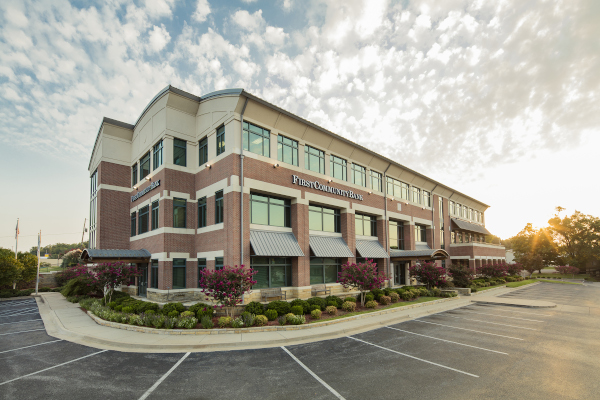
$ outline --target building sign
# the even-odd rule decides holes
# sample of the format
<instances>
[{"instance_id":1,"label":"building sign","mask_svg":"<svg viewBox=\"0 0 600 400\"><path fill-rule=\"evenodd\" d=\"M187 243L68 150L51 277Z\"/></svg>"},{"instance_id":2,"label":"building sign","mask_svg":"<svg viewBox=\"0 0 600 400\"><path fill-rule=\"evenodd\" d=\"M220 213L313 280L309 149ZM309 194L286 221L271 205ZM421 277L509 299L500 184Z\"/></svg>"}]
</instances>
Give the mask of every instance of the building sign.
<instances>
[{"instance_id":1,"label":"building sign","mask_svg":"<svg viewBox=\"0 0 600 400\"><path fill-rule=\"evenodd\" d=\"M160 180L158 180L153 182L147 187L143 190L139 192L135 195L131 197L131 202L133 202L143 196L157 187L160 186Z\"/></svg>"},{"instance_id":2,"label":"building sign","mask_svg":"<svg viewBox=\"0 0 600 400\"><path fill-rule=\"evenodd\" d=\"M302 186L338 195L358 200L363 201L363 196L355 193L349 190L344 190L321 184L317 181L308 181L299 177L295 175L292 175L292 183Z\"/></svg>"}]
</instances>

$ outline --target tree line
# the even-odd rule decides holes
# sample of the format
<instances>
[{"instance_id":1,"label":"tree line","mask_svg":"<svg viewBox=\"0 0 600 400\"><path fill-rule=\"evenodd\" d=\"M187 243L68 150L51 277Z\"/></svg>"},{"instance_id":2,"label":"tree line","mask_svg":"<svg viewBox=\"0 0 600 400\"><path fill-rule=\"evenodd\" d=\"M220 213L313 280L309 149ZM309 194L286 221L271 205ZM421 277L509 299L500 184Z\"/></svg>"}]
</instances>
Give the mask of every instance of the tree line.
<instances>
[{"instance_id":1,"label":"tree line","mask_svg":"<svg viewBox=\"0 0 600 400\"><path fill-rule=\"evenodd\" d=\"M88 247L88 241L77 243L72 244L58 243L45 246L40 248L40 255L43 256L48 253L50 259L57 259L61 256L74 249L78 249L83 250ZM37 246L33 246L28 252L34 255L37 255Z\"/></svg>"}]
</instances>

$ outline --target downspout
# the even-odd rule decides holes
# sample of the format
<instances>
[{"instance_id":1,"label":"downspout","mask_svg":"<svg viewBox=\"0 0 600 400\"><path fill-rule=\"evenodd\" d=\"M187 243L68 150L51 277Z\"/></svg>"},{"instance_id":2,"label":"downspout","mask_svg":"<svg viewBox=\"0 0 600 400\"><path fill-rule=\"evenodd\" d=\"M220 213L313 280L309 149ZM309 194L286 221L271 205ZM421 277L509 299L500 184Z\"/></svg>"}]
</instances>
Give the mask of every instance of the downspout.
<instances>
[{"instance_id":1,"label":"downspout","mask_svg":"<svg viewBox=\"0 0 600 400\"><path fill-rule=\"evenodd\" d=\"M432 226L433 230L432 235L432 244L435 249L435 238L436 234L435 227L434 219L435 213L434 209L435 203L433 200L434 192L438 185L436 183L436 185L431 191L430 199L431 203L432 213ZM439 225L442 226L442 224Z\"/></svg>"},{"instance_id":2,"label":"downspout","mask_svg":"<svg viewBox=\"0 0 600 400\"><path fill-rule=\"evenodd\" d=\"M389 255L390 254L389 237L389 224L387 216L387 189L386 174L391 166L391 162L384 172L383 177L383 181L382 183L384 195L384 220L385 234L386 244L385 248ZM390 278L389 280L390 275L390 271L391 257L389 262L388 260L387 270L388 282L389 287L393 286Z\"/></svg>"},{"instance_id":3,"label":"downspout","mask_svg":"<svg viewBox=\"0 0 600 400\"><path fill-rule=\"evenodd\" d=\"M244 187L244 170L243 137L243 125L244 121L243 117L247 105L248 99L247 97L240 115L241 119L240 132L240 184L241 188L240 201L240 259L240 265L243 265L244 261L244 205L243 201Z\"/></svg>"}]
</instances>

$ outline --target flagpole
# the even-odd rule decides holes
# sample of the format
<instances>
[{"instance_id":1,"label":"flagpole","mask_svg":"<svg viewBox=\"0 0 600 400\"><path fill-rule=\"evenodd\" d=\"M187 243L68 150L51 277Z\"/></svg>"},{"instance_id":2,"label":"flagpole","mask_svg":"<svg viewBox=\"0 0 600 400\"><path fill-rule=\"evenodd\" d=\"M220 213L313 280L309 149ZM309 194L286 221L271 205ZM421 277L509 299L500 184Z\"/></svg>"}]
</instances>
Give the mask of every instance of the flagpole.
<instances>
[{"instance_id":1,"label":"flagpole","mask_svg":"<svg viewBox=\"0 0 600 400\"><path fill-rule=\"evenodd\" d=\"M40 272L40 255L41 235L41 230L40 230L38 238L38 247L37 252L38 262L37 269L36 284L36 288L35 292L37 296L38 295L38 291Z\"/></svg>"},{"instance_id":2,"label":"flagpole","mask_svg":"<svg viewBox=\"0 0 600 400\"><path fill-rule=\"evenodd\" d=\"M17 259L18 243L19 225L19 218L17 221L16 233L16 237L15 254L15 259Z\"/></svg>"}]
</instances>

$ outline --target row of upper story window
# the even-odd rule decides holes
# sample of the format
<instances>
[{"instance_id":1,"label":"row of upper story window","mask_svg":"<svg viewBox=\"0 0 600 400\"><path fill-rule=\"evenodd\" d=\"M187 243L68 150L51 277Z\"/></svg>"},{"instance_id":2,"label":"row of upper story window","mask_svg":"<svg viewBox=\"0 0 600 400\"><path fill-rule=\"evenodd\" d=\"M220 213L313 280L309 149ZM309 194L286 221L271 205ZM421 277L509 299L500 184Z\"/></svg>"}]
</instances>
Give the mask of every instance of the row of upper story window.
<instances>
[{"instance_id":1,"label":"row of upper story window","mask_svg":"<svg viewBox=\"0 0 600 400\"><path fill-rule=\"evenodd\" d=\"M458 231L451 231L451 243L455 244L460 243L485 243L485 235L468 232Z\"/></svg>"},{"instance_id":2,"label":"row of upper story window","mask_svg":"<svg viewBox=\"0 0 600 400\"><path fill-rule=\"evenodd\" d=\"M483 223L484 213L480 211L469 208L465 205L462 205L450 200L449 203L449 215L474 221L479 223Z\"/></svg>"}]
</instances>

